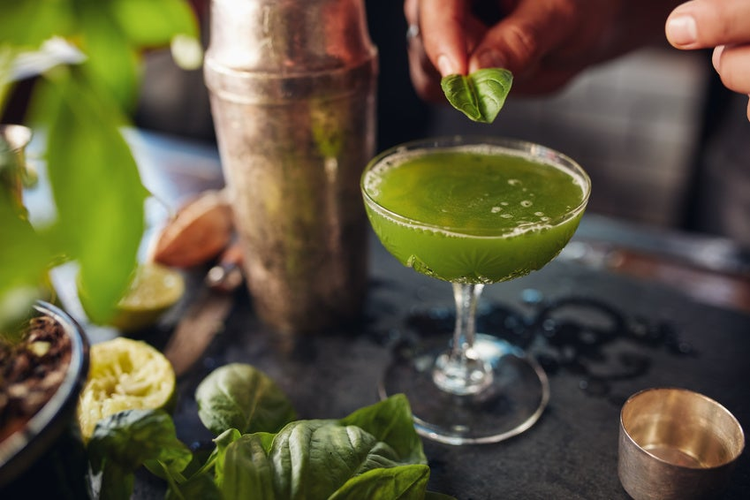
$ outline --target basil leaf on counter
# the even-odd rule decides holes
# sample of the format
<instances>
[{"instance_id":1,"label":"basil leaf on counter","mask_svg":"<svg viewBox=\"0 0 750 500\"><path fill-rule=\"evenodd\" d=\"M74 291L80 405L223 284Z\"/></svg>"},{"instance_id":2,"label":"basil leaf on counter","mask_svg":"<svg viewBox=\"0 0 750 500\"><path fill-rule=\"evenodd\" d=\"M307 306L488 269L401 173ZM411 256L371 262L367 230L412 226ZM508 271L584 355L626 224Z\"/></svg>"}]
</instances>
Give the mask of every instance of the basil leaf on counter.
<instances>
[{"instance_id":1,"label":"basil leaf on counter","mask_svg":"<svg viewBox=\"0 0 750 500\"><path fill-rule=\"evenodd\" d=\"M288 424L276 435L265 433L247 434L229 445L225 450L223 478L217 477L225 498L265 498L311 500L328 498L344 487L348 494L341 498L374 498L363 493L376 487L385 488L385 483L390 482L390 491L399 491L392 498L423 498L430 469L423 464L410 464L403 460L390 446L363 429L353 425L343 425L335 420L300 420ZM409 473L409 469L399 469L402 473L396 476L392 469L411 465L416 465L418 469ZM355 479L370 472L363 480Z\"/></svg>"},{"instance_id":2,"label":"basil leaf on counter","mask_svg":"<svg viewBox=\"0 0 750 500\"><path fill-rule=\"evenodd\" d=\"M441 81L441 86L446 97L452 106L462 112L473 121L484 123L492 123L503 106L512 85L513 75L509 70L501 68L483 68L467 75L454 74L443 77Z\"/></svg>"},{"instance_id":3,"label":"basil leaf on counter","mask_svg":"<svg viewBox=\"0 0 750 500\"><path fill-rule=\"evenodd\" d=\"M412 464L383 469L371 470L351 478L328 499L331 500L357 500L365 498L373 500L408 499L423 500L428 493L426 488L430 473L429 466L421 464Z\"/></svg>"},{"instance_id":4,"label":"basil leaf on counter","mask_svg":"<svg viewBox=\"0 0 750 500\"><path fill-rule=\"evenodd\" d=\"M230 444L224 451L222 461L224 465L222 472L216 471L216 482L220 487L224 498L230 499L239 498L275 499L280 498L276 493L276 475L274 471L274 462L269 453L267 434L262 433L247 434Z\"/></svg>"},{"instance_id":5,"label":"basil leaf on counter","mask_svg":"<svg viewBox=\"0 0 750 500\"><path fill-rule=\"evenodd\" d=\"M99 495L100 500L121 499L128 500L132 494L135 470L147 462L159 461L165 473L177 474L191 462L192 453L176 436L175 426L170 416L162 410L126 410L107 417L99 421L87 446L90 462L94 473L102 472L101 488Z\"/></svg>"},{"instance_id":6,"label":"basil leaf on counter","mask_svg":"<svg viewBox=\"0 0 750 500\"><path fill-rule=\"evenodd\" d=\"M443 500L453 498L427 491L430 471L406 396L399 394L355 411L342 419L292 420L296 416L286 395L263 373L250 365L235 363L217 369L203 380L196 391L200 419L208 429L215 432L214 447L208 456L194 454L176 438L174 424L170 416L161 410L128 410L99 421L88 446L92 473L101 474L100 500L128 500L132 494L135 470L144 464L150 472L167 481L167 500L194 498L213 500L241 498L260 498L272 500L337 500L360 499Z\"/></svg>"},{"instance_id":7,"label":"basil leaf on counter","mask_svg":"<svg viewBox=\"0 0 750 500\"><path fill-rule=\"evenodd\" d=\"M203 380L196 389L196 396L200 421L212 432L218 436L228 429L235 428L242 434L260 431L275 432L294 419L296 414L287 397L267 375L249 365L234 363L217 368Z\"/></svg>"},{"instance_id":8,"label":"basil leaf on counter","mask_svg":"<svg viewBox=\"0 0 750 500\"><path fill-rule=\"evenodd\" d=\"M421 439L414 429L412 413L408 400L404 394L396 394L376 404L359 409L339 421L340 425L352 425L360 427L394 449L403 462L425 464L427 460L424 454Z\"/></svg>"}]
</instances>

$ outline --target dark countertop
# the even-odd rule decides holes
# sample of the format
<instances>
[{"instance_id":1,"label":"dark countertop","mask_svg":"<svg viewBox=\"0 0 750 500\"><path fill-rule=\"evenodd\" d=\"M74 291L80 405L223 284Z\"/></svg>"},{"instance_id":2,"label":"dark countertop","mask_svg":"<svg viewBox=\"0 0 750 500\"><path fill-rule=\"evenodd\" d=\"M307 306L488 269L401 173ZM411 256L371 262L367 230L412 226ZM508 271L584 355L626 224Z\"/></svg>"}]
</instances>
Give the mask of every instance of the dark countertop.
<instances>
[{"instance_id":1,"label":"dark countertop","mask_svg":"<svg viewBox=\"0 0 750 500\"><path fill-rule=\"evenodd\" d=\"M527 432L498 444L457 447L424 441L431 469L430 489L466 500L493 499L627 499L616 475L619 409L629 395L648 387L676 386L700 392L720 402L736 416L745 430L750 429L750 315L739 308L720 307L670 283L646 279L608 267L601 258L595 262L567 252L540 271L510 282L486 287L480 307L479 330L503 335L525 346L541 361L550 378L551 399L540 420ZM302 418L340 418L358 408L377 402L376 386L394 344L412 336L434 332L448 340L452 326L453 299L450 286L401 266L371 237L371 281L363 321L327 334L296 338L280 337L257 320L246 292L239 291L223 331L214 339L202 361L178 381L179 399L174 417L179 437L187 444L211 438L198 420L193 394L198 383L214 368L229 362L247 362L266 372L286 392ZM584 220L572 248L578 250L592 241L632 245L644 251L678 245L682 236L636 228L589 213ZM217 164L210 147L186 150L175 140L151 137L141 161L166 165L171 179L187 176L188 191L221 184L215 177L189 167L191 156L215 169ZM737 499L750 497L750 460L747 448L737 463L725 499ZM138 477L134 498L162 498L164 485L143 475ZM694 253L717 244L716 240L689 237ZM168 167L185 162L184 169ZM553 327L567 322L567 329Z\"/></svg>"},{"instance_id":2,"label":"dark countertop","mask_svg":"<svg viewBox=\"0 0 750 500\"><path fill-rule=\"evenodd\" d=\"M700 392L722 403L736 416L745 429L750 428L750 401L747 383L750 378L750 316L699 304L669 289L620 276L593 271L575 263L554 262L541 271L513 282L486 287L481 308L484 331L505 323L506 313L534 325L547 306L560 301L559 314L567 309L574 323L586 325L600 336L601 345L568 342L553 346L537 329L530 347L542 360L550 378L551 400L539 422L527 432L499 444L458 447L425 442L425 450L432 469L430 489L468 500L499 498L627 498L617 478L617 449L619 409L628 396L647 387L676 386ZM447 339L452 321L441 314L452 314L452 295L449 285L425 278L395 262L373 238L372 281L364 322L336 333L298 339L281 339L257 321L244 294L238 297L225 329L210 348L204 363L179 382L181 398L176 415L177 431L186 442L207 436L198 420L192 395L197 384L212 368L230 362L249 362L271 376L289 396L303 418L341 418L357 408L377 402L376 384L389 359L389 344L432 326ZM746 498L750 492L750 465L746 451L737 465L726 498ZM542 299L539 304L528 304L523 298ZM524 335L519 336L522 343L531 341Z\"/></svg>"}]
</instances>

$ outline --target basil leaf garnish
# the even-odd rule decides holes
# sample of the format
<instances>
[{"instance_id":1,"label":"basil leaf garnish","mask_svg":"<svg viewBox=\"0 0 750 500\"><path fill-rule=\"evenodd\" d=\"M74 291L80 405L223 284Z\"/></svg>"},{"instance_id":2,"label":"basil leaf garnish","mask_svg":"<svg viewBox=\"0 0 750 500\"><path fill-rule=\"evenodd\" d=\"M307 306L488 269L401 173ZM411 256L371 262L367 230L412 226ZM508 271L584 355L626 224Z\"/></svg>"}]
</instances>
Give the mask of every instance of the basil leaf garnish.
<instances>
[{"instance_id":1,"label":"basil leaf garnish","mask_svg":"<svg viewBox=\"0 0 750 500\"><path fill-rule=\"evenodd\" d=\"M483 68L467 75L454 74L443 77L441 81L441 86L446 97L452 106L462 112L473 121L484 123L492 123L503 106L512 85L513 75L509 70L501 68Z\"/></svg>"}]
</instances>

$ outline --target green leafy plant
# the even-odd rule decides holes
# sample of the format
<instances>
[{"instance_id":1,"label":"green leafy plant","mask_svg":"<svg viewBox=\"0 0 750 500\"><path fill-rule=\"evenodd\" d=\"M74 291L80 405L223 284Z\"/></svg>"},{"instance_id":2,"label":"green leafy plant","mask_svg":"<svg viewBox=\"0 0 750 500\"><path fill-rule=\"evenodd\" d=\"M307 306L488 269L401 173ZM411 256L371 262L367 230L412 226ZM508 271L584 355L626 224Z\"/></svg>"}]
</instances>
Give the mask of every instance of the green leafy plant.
<instances>
[{"instance_id":1,"label":"green leafy plant","mask_svg":"<svg viewBox=\"0 0 750 500\"><path fill-rule=\"evenodd\" d=\"M169 426L162 411L125 411L100 421L89 444L93 472L103 471L100 498L126 498L132 490L133 473L142 464L155 474L166 479L169 488L167 498L233 499L238 498L262 498L266 500L305 499L446 499L451 497L427 491L430 472L406 397L399 395L360 409L341 419L294 420L294 411L288 399L267 376L250 365L231 364L217 369L202 382L196 392L200 419L216 436L213 449L204 462L196 455L189 465L183 445L174 439L174 428ZM219 429L231 423L241 424L245 431L232 427ZM130 490L117 489L117 485L126 485Z\"/></svg>"},{"instance_id":2,"label":"green leafy plant","mask_svg":"<svg viewBox=\"0 0 750 500\"><path fill-rule=\"evenodd\" d=\"M441 87L447 99L451 105L463 113L473 121L485 123L492 123L503 106L512 86L513 76L509 70L501 68L485 68L466 75L455 74L443 77L441 81Z\"/></svg>"},{"instance_id":3,"label":"green leafy plant","mask_svg":"<svg viewBox=\"0 0 750 500\"><path fill-rule=\"evenodd\" d=\"M6 330L24 314L31 302L44 296L46 277L51 267L64 261L76 260L80 267L80 281L92 298L88 311L93 321L104 321L113 314L115 305L126 288L136 264L136 255L144 229L144 203L147 193L142 184L133 155L121 132L130 122L129 117L137 101L140 78L140 60L146 50L171 44L174 50L187 40L192 49L199 48L197 21L187 0L0 0L0 115L14 95L13 89L33 57L45 59L38 65L32 96L28 107L27 122L36 133L41 132L46 136L44 155L57 218L45 227L32 227L11 196L4 194L12 187L0 184L0 331ZM50 47L62 45L75 54L70 65L49 57ZM16 168L5 144L0 144L0 168Z\"/></svg>"},{"instance_id":4,"label":"green leafy plant","mask_svg":"<svg viewBox=\"0 0 750 500\"><path fill-rule=\"evenodd\" d=\"M192 452L176 438L174 423L168 414L160 410L129 410L112 415L98 424L87 448L92 471L96 474L101 474L101 488L98 494L101 499L119 499L126 500L131 497L134 481L133 471L148 463L155 468L159 467L177 474L187 466L192 458Z\"/></svg>"}]
</instances>

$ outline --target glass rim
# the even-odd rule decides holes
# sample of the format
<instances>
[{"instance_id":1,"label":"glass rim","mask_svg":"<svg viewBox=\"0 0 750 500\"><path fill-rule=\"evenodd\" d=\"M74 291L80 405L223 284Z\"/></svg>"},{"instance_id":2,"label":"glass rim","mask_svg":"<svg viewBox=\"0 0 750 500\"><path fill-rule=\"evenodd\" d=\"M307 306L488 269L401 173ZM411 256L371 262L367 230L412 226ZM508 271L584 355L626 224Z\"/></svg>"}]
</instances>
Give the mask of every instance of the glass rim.
<instances>
[{"instance_id":1,"label":"glass rim","mask_svg":"<svg viewBox=\"0 0 750 500\"><path fill-rule=\"evenodd\" d=\"M360 189L365 202L372 208L393 220L415 227L444 232L464 236L491 238L506 237L558 226L576 217L586 208L591 192L591 179L579 163L563 153L535 142L501 136L467 135L453 135L417 139L398 144L381 151L366 164L360 179ZM576 179L584 194L579 204L558 217L542 223L535 223L524 226L505 229L487 233L477 232L476 228L466 228L455 226L446 226L424 222L401 215L385 207L376 201L365 187L365 181L369 173L385 159L396 154L422 148L447 149L483 144L500 147L517 156L527 155L531 158L560 168Z\"/></svg>"}]
</instances>

